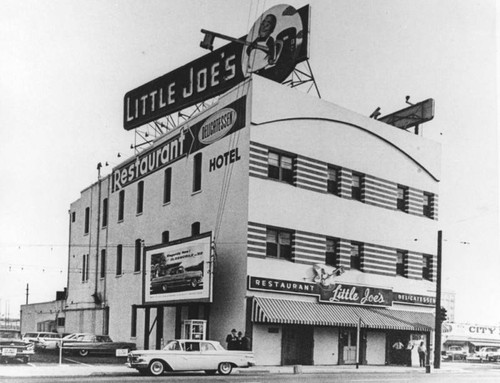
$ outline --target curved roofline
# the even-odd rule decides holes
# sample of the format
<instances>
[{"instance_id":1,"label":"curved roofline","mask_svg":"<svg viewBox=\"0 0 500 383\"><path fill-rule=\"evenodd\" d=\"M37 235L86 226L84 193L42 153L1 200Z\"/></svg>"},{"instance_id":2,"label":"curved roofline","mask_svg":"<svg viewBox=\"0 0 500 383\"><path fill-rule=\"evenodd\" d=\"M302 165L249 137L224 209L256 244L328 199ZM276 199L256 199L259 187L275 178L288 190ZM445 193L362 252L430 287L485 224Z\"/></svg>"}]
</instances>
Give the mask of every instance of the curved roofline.
<instances>
[{"instance_id":1,"label":"curved roofline","mask_svg":"<svg viewBox=\"0 0 500 383\"><path fill-rule=\"evenodd\" d=\"M290 118L285 118L273 120L266 121L261 123L251 122L251 124L256 125L262 125L279 122L299 120L312 120L332 122L338 123L346 125L357 128L374 136L385 142L400 152L416 164L422 169L433 179L437 182L441 181L437 178L419 162L411 156L406 152L391 142L383 137L373 132L358 125L344 121L327 118L319 117L292 117Z\"/></svg>"}]
</instances>

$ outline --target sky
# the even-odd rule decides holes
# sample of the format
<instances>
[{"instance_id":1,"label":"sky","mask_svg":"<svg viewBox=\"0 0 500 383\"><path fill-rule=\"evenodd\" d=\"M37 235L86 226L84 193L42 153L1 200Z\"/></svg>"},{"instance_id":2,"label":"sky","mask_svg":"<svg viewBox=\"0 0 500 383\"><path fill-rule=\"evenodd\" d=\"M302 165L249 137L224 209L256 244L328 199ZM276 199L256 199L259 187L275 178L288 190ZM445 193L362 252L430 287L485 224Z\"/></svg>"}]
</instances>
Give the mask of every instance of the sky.
<instances>
[{"instance_id":1,"label":"sky","mask_svg":"<svg viewBox=\"0 0 500 383\"><path fill-rule=\"evenodd\" d=\"M1 0L0 8L0 316L19 317L20 305L26 303L26 288L29 283L29 303L55 300L55 293L67 285L69 220L68 209L84 188L97 181L97 163L110 163L101 171L105 175L124 158L133 155L134 132L123 130L123 97L126 92L208 53L199 47L202 28L237 37L245 35L262 12L283 1L227 0ZM327 0L291 1L287 3L297 8L311 4L311 27L310 64L323 99L368 116L379 106L383 115L404 108L406 95L414 102L435 98L435 119L423 125L424 137L442 143L442 176L439 195L439 225L443 233L443 290L456 292L456 321L500 326L499 249L499 169L497 123L498 118L496 9L494 0L418 0Z\"/></svg>"}]
</instances>

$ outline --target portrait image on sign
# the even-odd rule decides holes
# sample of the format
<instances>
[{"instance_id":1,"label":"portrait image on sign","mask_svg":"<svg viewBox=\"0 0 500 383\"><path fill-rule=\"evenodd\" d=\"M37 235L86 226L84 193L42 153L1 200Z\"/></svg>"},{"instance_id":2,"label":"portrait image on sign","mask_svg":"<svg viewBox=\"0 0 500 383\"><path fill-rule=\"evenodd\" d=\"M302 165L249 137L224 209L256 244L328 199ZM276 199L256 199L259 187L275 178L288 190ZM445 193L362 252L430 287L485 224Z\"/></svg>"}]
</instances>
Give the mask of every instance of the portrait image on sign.
<instances>
[{"instance_id":1,"label":"portrait image on sign","mask_svg":"<svg viewBox=\"0 0 500 383\"><path fill-rule=\"evenodd\" d=\"M255 73L274 80L280 82L286 79L293 70L302 45L304 31L301 17L295 8L287 5L277 5L264 12L257 20L248 34L246 38L247 46L243 49L241 62L242 64L242 71L245 76Z\"/></svg>"}]
</instances>

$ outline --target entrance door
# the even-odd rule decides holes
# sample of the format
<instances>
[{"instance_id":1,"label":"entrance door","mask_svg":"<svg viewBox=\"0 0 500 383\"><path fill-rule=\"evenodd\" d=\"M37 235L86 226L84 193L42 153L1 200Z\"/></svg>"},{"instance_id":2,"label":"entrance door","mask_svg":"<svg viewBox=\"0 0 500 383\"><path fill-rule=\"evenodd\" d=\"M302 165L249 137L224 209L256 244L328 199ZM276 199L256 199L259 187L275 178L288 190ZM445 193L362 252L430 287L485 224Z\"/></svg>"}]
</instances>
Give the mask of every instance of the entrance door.
<instances>
[{"instance_id":1,"label":"entrance door","mask_svg":"<svg viewBox=\"0 0 500 383\"><path fill-rule=\"evenodd\" d=\"M313 365L313 326L307 326L295 325L293 326L283 326L282 351L282 365Z\"/></svg>"},{"instance_id":2,"label":"entrance door","mask_svg":"<svg viewBox=\"0 0 500 383\"><path fill-rule=\"evenodd\" d=\"M356 364L357 339L357 329L340 329L339 350L339 354L340 356L339 360L339 364Z\"/></svg>"}]
</instances>

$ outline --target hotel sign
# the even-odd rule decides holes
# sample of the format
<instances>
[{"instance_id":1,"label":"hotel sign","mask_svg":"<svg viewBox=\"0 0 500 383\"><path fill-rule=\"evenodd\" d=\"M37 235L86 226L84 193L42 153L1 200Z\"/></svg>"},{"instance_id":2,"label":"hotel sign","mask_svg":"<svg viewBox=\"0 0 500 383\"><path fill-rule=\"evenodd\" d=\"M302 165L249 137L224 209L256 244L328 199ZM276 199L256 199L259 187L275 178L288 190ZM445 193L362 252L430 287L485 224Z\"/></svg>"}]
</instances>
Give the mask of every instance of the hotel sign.
<instances>
[{"instance_id":1,"label":"hotel sign","mask_svg":"<svg viewBox=\"0 0 500 383\"><path fill-rule=\"evenodd\" d=\"M118 191L126 186L147 176L163 168L172 164L178 160L196 152L201 149L245 127L246 123L246 96L243 96L232 103L217 111L201 121L191 126L187 125L179 130L178 133L171 137L167 140L156 144L139 154L134 158L122 165L114 169L112 175L112 192Z\"/></svg>"},{"instance_id":2,"label":"hotel sign","mask_svg":"<svg viewBox=\"0 0 500 383\"><path fill-rule=\"evenodd\" d=\"M298 10L286 5L279 5L269 9L261 15L247 36L232 42L185 65L134 89L124 95L124 129L129 130L133 129L221 94L245 80L252 72L278 82L283 82L293 70L296 64L308 58L309 5ZM274 26L267 30L265 52L262 51L262 40L263 26L274 17Z\"/></svg>"},{"instance_id":3,"label":"hotel sign","mask_svg":"<svg viewBox=\"0 0 500 383\"><path fill-rule=\"evenodd\" d=\"M392 290L363 286L340 283L336 283L328 287L324 287L319 284L307 282L301 282L249 276L248 287L251 290L270 291L314 296L318 296L319 302L328 303L351 304L366 306L392 306Z\"/></svg>"}]
</instances>

